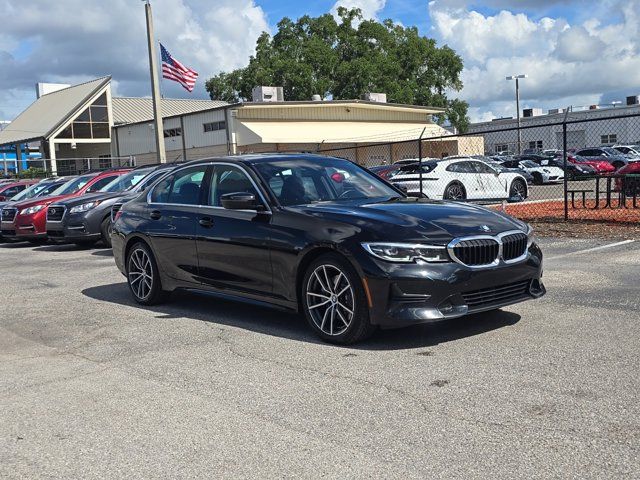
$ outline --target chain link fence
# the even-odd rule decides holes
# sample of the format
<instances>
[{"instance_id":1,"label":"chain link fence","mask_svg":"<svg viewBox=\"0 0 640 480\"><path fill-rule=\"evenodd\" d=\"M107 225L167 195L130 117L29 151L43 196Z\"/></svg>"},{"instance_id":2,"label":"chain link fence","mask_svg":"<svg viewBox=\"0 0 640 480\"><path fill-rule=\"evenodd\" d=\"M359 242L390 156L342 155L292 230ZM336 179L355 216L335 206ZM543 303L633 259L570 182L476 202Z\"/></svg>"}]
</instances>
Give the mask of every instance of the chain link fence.
<instances>
[{"instance_id":1,"label":"chain link fence","mask_svg":"<svg viewBox=\"0 0 640 480\"><path fill-rule=\"evenodd\" d=\"M320 144L315 153L347 159L364 166L413 195L423 195L429 198L473 202L495 206L525 220L601 220L619 222L640 222L640 113L612 115L600 111L600 118L585 118L585 111L561 115L536 117L532 121L522 122L520 128L497 123L493 126L463 134L421 138L393 142L361 143L343 146Z\"/></svg>"}]
</instances>

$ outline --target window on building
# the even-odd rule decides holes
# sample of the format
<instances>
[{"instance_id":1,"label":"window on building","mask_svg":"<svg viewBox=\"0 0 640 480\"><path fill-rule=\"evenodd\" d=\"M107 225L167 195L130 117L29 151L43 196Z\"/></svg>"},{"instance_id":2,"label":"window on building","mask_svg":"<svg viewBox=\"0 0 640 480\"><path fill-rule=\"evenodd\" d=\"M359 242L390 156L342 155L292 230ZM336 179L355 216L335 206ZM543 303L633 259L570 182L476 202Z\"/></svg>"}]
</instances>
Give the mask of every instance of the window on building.
<instances>
[{"instance_id":1,"label":"window on building","mask_svg":"<svg viewBox=\"0 0 640 480\"><path fill-rule=\"evenodd\" d=\"M543 148L543 144L542 140L538 140L536 141L530 141L528 144L528 148L534 150L542 150Z\"/></svg>"},{"instance_id":2,"label":"window on building","mask_svg":"<svg viewBox=\"0 0 640 480\"><path fill-rule=\"evenodd\" d=\"M164 137L167 138L181 136L182 134L182 129L180 128L172 128L170 129L165 129L164 132Z\"/></svg>"},{"instance_id":3,"label":"window on building","mask_svg":"<svg viewBox=\"0 0 640 480\"><path fill-rule=\"evenodd\" d=\"M217 131L226 129L226 122L224 121L218 121L216 122L212 122L204 123L203 125L203 129L205 133L208 132Z\"/></svg>"},{"instance_id":4,"label":"window on building","mask_svg":"<svg viewBox=\"0 0 640 480\"><path fill-rule=\"evenodd\" d=\"M509 150L509 145L507 144L496 144L495 147L495 152L498 153L507 153Z\"/></svg>"},{"instance_id":5,"label":"window on building","mask_svg":"<svg viewBox=\"0 0 640 480\"><path fill-rule=\"evenodd\" d=\"M109 118L106 95L107 94L103 94L76 117L71 124L66 127L57 137L65 139L106 139L110 138L109 123Z\"/></svg>"},{"instance_id":6,"label":"window on building","mask_svg":"<svg viewBox=\"0 0 640 480\"><path fill-rule=\"evenodd\" d=\"M112 167L112 161L110 157L111 156L105 155L107 156L100 156L98 160L98 168L101 169L107 169Z\"/></svg>"},{"instance_id":7,"label":"window on building","mask_svg":"<svg viewBox=\"0 0 640 480\"><path fill-rule=\"evenodd\" d=\"M605 145L609 144L613 144L617 143L617 134L610 134L606 135L601 135L601 144Z\"/></svg>"}]
</instances>

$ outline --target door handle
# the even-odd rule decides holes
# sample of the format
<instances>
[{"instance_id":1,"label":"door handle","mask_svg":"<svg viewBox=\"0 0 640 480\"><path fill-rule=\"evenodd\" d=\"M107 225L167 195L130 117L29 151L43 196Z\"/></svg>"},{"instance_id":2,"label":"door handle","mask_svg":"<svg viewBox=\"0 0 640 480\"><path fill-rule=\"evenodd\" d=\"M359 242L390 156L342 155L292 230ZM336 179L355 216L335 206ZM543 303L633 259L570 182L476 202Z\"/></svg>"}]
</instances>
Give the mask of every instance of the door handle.
<instances>
[{"instance_id":1,"label":"door handle","mask_svg":"<svg viewBox=\"0 0 640 480\"><path fill-rule=\"evenodd\" d=\"M149 215L151 219L156 220L160 219L162 217L162 213L161 212L157 210L152 210Z\"/></svg>"},{"instance_id":2,"label":"door handle","mask_svg":"<svg viewBox=\"0 0 640 480\"><path fill-rule=\"evenodd\" d=\"M209 217L201 217L203 218L199 219L199 224L204 228L209 228L213 227L213 219Z\"/></svg>"}]
</instances>

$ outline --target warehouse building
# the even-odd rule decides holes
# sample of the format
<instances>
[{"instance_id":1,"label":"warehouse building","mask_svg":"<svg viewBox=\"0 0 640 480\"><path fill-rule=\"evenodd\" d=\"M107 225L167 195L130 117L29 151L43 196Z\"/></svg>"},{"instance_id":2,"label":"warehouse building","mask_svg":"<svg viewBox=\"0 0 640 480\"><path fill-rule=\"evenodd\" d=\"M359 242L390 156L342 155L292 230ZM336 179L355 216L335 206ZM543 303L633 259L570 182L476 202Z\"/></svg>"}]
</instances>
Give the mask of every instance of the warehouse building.
<instances>
[{"instance_id":1,"label":"warehouse building","mask_svg":"<svg viewBox=\"0 0 640 480\"><path fill-rule=\"evenodd\" d=\"M638 95L626 98L625 106L609 106L604 108L594 105L581 110L573 109L566 111L562 109L554 109L545 114L539 109L524 109L520 121L521 151L559 150L563 149L563 131L562 122L567 120L567 148L583 148L593 146L621 144L640 144L640 104ZM500 118L487 122L472 123L469 128L469 133L480 135L484 138L486 154L517 153L517 118Z\"/></svg>"},{"instance_id":2,"label":"warehouse building","mask_svg":"<svg viewBox=\"0 0 640 480\"><path fill-rule=\"evenodd\" d=\"M168 161L202 158L211 156L244 153L281 152L327 150L352 146L351 160L365 164L380 163L417 156L417 146L405 147L380 158L380 148L370 146L379 143L423 137L447 136L451 139L435 141L430 149L431 157L447 154L482 153L484 148L477 138L463 138L451 137L449 132L433 122L432 115L443 111L429 107L394 104L369 100L317 101L258 101L222 106L203 111L164 117L164 135ZM152 123L147 121L113 127L112 156L135 156L138 164L156 162L156 157Z\"/></svg>"}]
</instances>

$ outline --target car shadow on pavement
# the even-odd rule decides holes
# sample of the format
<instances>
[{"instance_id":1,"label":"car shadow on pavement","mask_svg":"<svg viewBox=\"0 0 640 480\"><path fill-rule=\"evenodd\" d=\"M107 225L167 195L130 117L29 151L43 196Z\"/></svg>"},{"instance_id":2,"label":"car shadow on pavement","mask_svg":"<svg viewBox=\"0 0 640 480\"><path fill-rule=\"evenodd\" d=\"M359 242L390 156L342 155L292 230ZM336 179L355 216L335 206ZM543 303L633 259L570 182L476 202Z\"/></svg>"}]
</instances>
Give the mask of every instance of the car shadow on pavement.
<instances>
[{"instance_id":1,"label":"car shadow on pavement","mask_svg":"<svg viewBox=\"0 0 640 480\"><path fill-rule=\"evenodd\" d=\"M77 245L72 243L70 244L54 244L56 243L40 246L34 249L34 251L43 252L57 252L80 251L85 251L93 249L95 247L92 245Z\"/></svg>"},{"instance_id":2,"label":"car shadow on pavement","mask_svg":"<svg viewBox=\"0 0 640 480\"><path fill-rule=\"evenodd\" d=\"M91 253L91 255L101 257L113 257L113 251L109 248L110 249L104 248L100 248L102 249L97 249Z\"/></svg>"},{"instance_id":3,"label":"car shadow on pavement","mask_svg":"<svg viewBox=\"0 0 640 480\"><path fill-rule=\"evenodd\" d=\"M31 247L35 246L27 242L7 242L5 243L0 243L0 248L9 249L17 249Z\"/></svg>"},{"instance_id":4,"label":"car shadow on pavement","mask_svg":"<svg viewBox=\"0 0 640 480\"><path fill-rule=\"evenodd\" d=\"M82 294L93 299L137 308L156 314L156 318L168 320L186 318L240 328L258 333L311 343L322 343L309 328L301 315L253 303L240 302L209 294L186 291L178 291L173 293L169 302L161 305L147 307L134 303L126 283L122 282L83 289ZM378 330L371 339L344 348L363 350L391 350L424 348L477 335L516 324L520 319L520 315L510 312L498 310L435 323L392 330Z\"/></svg>"}]
</instances>

